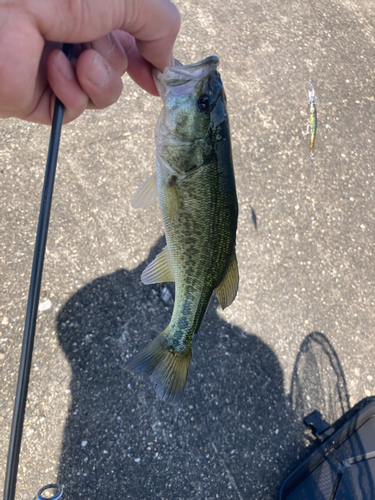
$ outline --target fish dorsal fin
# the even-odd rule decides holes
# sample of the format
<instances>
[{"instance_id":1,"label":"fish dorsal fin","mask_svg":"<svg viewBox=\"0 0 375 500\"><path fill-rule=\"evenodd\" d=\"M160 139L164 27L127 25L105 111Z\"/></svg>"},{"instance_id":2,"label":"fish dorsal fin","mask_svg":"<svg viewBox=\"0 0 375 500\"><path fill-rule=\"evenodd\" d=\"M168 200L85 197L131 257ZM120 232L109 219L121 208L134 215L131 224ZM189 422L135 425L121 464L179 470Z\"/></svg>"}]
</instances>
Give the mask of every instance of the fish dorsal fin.
<instances>
[{"instance_id":1,"label":"fish dorsal fin","mask_svg":"<svg viewBox=\"0 0 375 500\"><path fill-rule=\"evenodd\" d=\"M220 284L216 289L216 294L222 308L223 310L227 307L232 303L236 296L238 288L239 281L239 277L237 261L236 255L237 254L233 253L226 275Z\"/></svg>"},{"instance_id":2,"label":"fish dorsal fin","mask_svg":"<svg viewBox=\"0 0 375 500\"><path fill-rule=\"evenodd\" d=\"M180 206L180 201L179 190L177 184L177 178L174 174L168 178L165 184L165 198L169 214L172 219L178 213Z\"/></svg>"},{"instance_id":3,"label":"fish dorsal fin","mask_svg":"<svg viewBox=\"0 0 375 500\"><path fill-rule=\"evenodd\" d=\"M171 265L169 255L168 248L166 245L164 248L156 257L147 267L143 272L141 276L141 279L144 284L151 284L167 282L173 282L175 281Z\"/></svg>"},{"instance_id":4,"label":"fish dorsal fin","mask_svg":"<svg viewBox=\"0 0 375 500\"><path fill-rule=\"evenodd\" d=\"M158 198L156 171L144 182L142 184L139 188L133 200L132 205L133 208L146 208L150 206L156 202Z\"/></svg>"}]
</instances>

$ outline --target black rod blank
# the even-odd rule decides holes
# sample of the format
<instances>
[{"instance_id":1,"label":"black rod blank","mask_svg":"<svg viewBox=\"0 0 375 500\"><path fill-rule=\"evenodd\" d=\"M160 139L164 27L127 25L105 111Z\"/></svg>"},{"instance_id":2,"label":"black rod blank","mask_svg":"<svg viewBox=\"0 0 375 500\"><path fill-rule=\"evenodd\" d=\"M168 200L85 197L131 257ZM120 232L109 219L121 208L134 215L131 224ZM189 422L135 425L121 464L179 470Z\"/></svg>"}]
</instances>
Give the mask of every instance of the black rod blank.
<instances>
[{"instance_id":1,"label":"black rod blank","mask_svg":"<svg viewBox=\"0 0 375 500\"><path fill-rule=\"evenodd\" d=\"M45 175L33 261L30 284L26 316L19 371L10 438L3 500L14 500L24 419L31 365L41 284L51 205L58 153L64 110L64 105L56 97ZM64 44L63 51L67 57L71 58L72 44Z\"/></svg>"}]
</instances>

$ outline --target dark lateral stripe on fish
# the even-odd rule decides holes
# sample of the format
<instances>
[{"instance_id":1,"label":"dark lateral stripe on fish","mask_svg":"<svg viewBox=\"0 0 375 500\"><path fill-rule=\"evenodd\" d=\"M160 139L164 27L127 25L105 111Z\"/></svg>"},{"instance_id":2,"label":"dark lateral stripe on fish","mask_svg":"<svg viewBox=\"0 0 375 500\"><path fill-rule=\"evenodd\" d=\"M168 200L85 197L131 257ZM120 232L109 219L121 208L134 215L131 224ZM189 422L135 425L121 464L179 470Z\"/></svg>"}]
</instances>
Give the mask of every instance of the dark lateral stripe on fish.
<instances>
[{"instance_id":1,"label":"dark lateral stripe on fish","mask_svg":"<svg viewBox=\"0 0 375 500\"><path fill-rule=\"evenodd\" d=\"M158 396L166 402L170 404L178 404L184 389L192 356L192 349L188 348L180 353L171 348L162 333L158 336L142 350L136 354L125 364L124 368L129 371L139 371L148 374L153 382L155 390Z\"/></svg>"}]
</instances>

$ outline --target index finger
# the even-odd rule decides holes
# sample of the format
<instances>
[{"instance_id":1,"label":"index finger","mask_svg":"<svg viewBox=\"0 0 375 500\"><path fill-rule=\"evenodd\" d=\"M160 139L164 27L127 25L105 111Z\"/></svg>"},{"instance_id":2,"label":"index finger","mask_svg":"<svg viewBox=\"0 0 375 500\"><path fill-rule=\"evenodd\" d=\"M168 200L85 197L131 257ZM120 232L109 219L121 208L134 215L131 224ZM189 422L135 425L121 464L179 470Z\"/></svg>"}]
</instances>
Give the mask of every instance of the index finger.
<instances>
[{"instance_id":1,"label":"index finger","mask_svg":"<svg viewBox=\"0 0 375 500\"><path fill-rule=\"evenodd\" d=\"M180 28L180 16L178 11L174 4L169 0L144 0L141 4L137 20L130 26L125 25L121 28L134 36L140 54L155 67L163 71L165 67L174 65L173 50L174 43Z\"/></svg>"}]
</instances>

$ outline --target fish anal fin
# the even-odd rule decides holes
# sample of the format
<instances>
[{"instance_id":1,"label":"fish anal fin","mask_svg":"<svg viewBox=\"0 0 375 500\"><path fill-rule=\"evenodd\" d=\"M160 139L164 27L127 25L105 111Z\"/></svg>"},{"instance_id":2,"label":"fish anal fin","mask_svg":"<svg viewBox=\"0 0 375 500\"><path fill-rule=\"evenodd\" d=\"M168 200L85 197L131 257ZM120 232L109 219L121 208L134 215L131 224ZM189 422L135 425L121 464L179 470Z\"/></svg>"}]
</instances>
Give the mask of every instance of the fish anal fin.
<instances>
[{"instance_id":1,"label":"fish anal fin","mask_svg":"<svg viewBox=\"0 0 375 500\"><path fill-rule=\"evenodd\" d=\"M171 265L169 255L168 248L166 245L164 248L156 257L147 267L143 272L141 276L141 281L145 284L151 284L167 282L173 282L175 281Z\"/></svg>"},{"instance_id":2,"label":"fish anal fin","mask_svg":"<svg viewBox=\"0 0 375 500\"><path fill-rule=\"evenodd\" d=\"M192 356L192 349L188 348L179 353L170 347L165 337L162 334L158 336L142 350L136 354L125 364L124 368L129 371L139 371L148 374L153 382L156 393L161 399L170 404L175 405L180 401L186 382L189 367Z\"/></svg>"},{"instance_id":3,"label":"fish anal fin","mask_svg":"<svg viewBox=\"0 0 375 500\"><path fill-rule=\"evenodd\" d=\"M142 184L138 189L136 194L132 202L132 208L146 208L150 206L156 202L158 198L157 185L157 181L156 172L145 181Z\"/></svg>"},{"instance_id":4,"label":"fish anal fin","mask_svg":"<svg viewBox=\"0 0 375 500\"><path fill-rule=\"evenodd\" d=\"M227 272L224 278L220 284L216 289L216 294L222 308L224 309L230 305L234 300L238 291L239 277L237 261L236 255L237 254L233 253Z\"/></svg>"}]
</instances>

